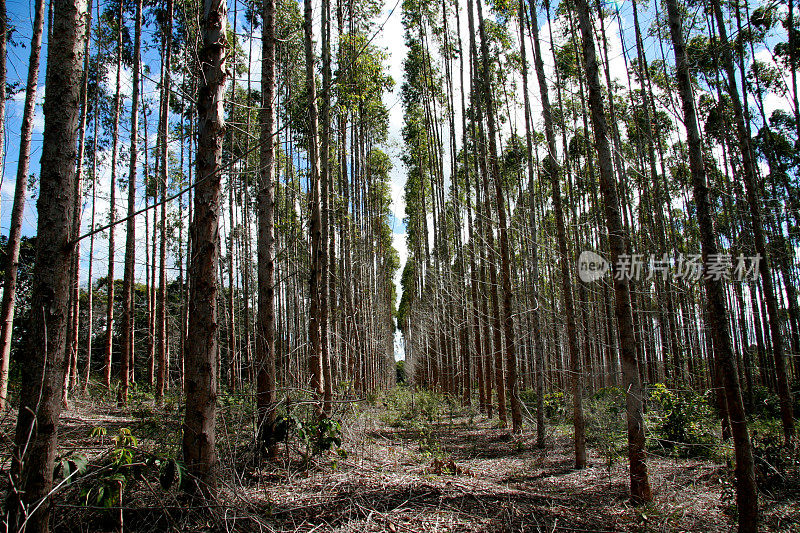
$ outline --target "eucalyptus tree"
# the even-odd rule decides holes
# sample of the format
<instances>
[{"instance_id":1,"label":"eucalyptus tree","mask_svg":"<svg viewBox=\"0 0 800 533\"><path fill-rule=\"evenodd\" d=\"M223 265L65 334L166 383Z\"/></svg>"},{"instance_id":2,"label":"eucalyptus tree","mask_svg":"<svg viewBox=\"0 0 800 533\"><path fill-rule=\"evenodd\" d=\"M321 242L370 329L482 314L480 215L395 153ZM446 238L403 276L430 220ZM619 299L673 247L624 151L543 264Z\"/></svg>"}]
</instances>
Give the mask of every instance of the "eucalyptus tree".
<instances>
[{"instance_id":1,"label":"eucalyptus tree","mask_svg":"<svg viewBox=\"0 0 800 533\"><path fill-rule=\"evenodd\" d=\"M718 0L710 0L720 39L722 62L726 73L728 94L731 102L742 163L746 197L750 212L751 224L756 251L760 256L759 267L769 319L773 355L775 366L784 436L788 445L794 438L795 426L792 405L787 376L781 328L781 322L775 290L771 275L771 257L767 249L764 233L756 170L749 132L749 128L746 122L735 74L734 65L727 37L727 30L720 5Z\"/></svg>"},{"instance_id":2,"label":"eucalyptus tree","mask_svg":"<svg viewBox=\"0 0 800 533\"><path fill-rule=\"evenodd\" d=\"M608 139L608 127L605 114L591 23L591 13L585 0L577 0L574 6L579 22L582 40L582 50L589 91L589 100L600 178L600 183L610 247L610 262L618 266L620 256L625 254L625 232L619 210L618 187L613 172L613 164ZM628 452L632 499L637 502L651 501L652 497L645 460L645 445L642 395L637 368L636 351L630 290L627 277L623 275L614 275L615 311L618 326L623 370L623 383L626 394L628 429Z\"/></svg>"},{"instance_id":3,"label":"eucalyptus tree","mask_svg":"<svg viewBox=\"0 0 800 533\"><path fill-rule=\"evenodd\" d=\"M538 82L547 146L547 152L543 167L544 172L550 181L561 275L561 296L566 317L568 350L572 373L573 414L575 462L577 468L583 468L586 464L585 426L579 368L580 357L577 342L577 328L575 318L572 285L572 274L569 267L569 262L562 194L561 195L560 168L552 109L550 104L549 89L545 75L539 34L538 15L535 9L531 11L531 32L533 40L534 65ZM549 10L549 3L545 2L545 8Z\"/></svg>"},{"instance_id":4,"label":"eucalyptus tree","mask_svg":"<svg viewBox=\"0 0 800 533\"><path fill-rule=\"evenodd\" d=\"M117 176L119 151L119 125L122 102L121 83L123 56L123 28L124 22L122 0L117 0L116 12L106 11L105 16L110 20L116 39L115 55L116 59L115 91L112 120L112 143L111 166L109 186L108 243L106 306L106 324L104 352L104 385L109 390L111 386L113 341L114 335L115 270L116 202Z\"/></svg>"},{"instance_id":5,"label":"eucalyptus tree","mask_svg":"<svg viewBox=\"0 0 800 533\"><path fill-rule=\"evenodd\" d=\"M187 488L208 497L216 493L217 462L215 422L218 380L216 364L219 352L217 336L217 297L219 291L217 277L219 258L219 221L222 148L226 124L222 105L227 74L226 61L228 52L227 31L227 4L225 0L204 0L201 22L202 45L199 55L197 114L198 118L197 157L195 180L194 215L191 226L193 252L189 272L190 291L189 310L189 324L185 355L185 412L183 432L183 456L188 470L195 478Z\"/></svg>"},{"instance_id":6,"label":"eucalyptus tree","mask_svg":"<svg viewBox=\"0 0 800 533\"><path fill-rule=\"evenodd\" d=\"M313 9L310 1L304 1L304 44L306 79L306 95L308 99L308 155L309 185L311 200L311 216L309 229L311 245L311 261L309 275L310 292L309 327L310 350L308 361L311 379L311 386L317 396L322 398L324 386L322 351L322 316L321 303L323 255L328 243L322 243L321 200L321 189L319 165L319 143L315 61L313 50ZM316 409L319 416L323 413L323 406L321 402Z\"/></svg>"},{"instance_id":7,"label":"eucalyptus tree","mask_svg":"<svg viewBox=\"0 0 800 533\"><path fill-rule=\"evenodd\" d=\"M481 58L483 70L483 103L486 109L489 147L489 158L492 177L495 187L495 197L498 216L502 290L503 294L503 311L502 318L504 326L505 346L506 381L503 385L509 394L512 414L512 427L514 432L521 432L522 422L517 375L516 344L513 317L510 254L507 231L507 219L505 203L498 165L498 153L496 145L497 127L490 81L490 69L488 47L483 17L481 0L477 0L479 33L481 38ZM502 401L501 412L505 409L505 397L500 397L498 401ZM498 378L498 392L502 388Z\"/></svg>"},{"instance_id":8,"label":"eucalyptus tree","mask_svg":"<svg viewBox=\"0 0 800 533\"><path fill-rule=\"evenodd\" d=\"M44 21L44 0L37 0L34 9L33 30L20 140L19 145L19 155L15 188L7 247L8 263L5 271L2 302L0 309L0 410L6 410L12 334L17 294L17 277L19 262L22 224L30 164L32 131L38 83ZM5 24L5 18L0 10L1 24ZM3 50L4 42L0 51L0 58L4 58ZM0 73L0 83L4 84L2 77L3 69Z\"/></svg>"},{"instance_id":9,"label":"eucalyptus tree","mask_svg":"<svg viewBox=\"0 0 800 533\"><path fill-rule=\"evenodd\" d=\"M757 531L758 513L758 492L755 481L753 456L735 360L732 351L724 289L721 279L706 275L704 282L716 361L724 378L725 393L736 455L737 506L740 532ZM675 0L667 0L671 36L676 58L676 73L684 115L684 123L686 128L694 195L702 246L703 260L707 264L718 255L712 210L710 202L704 162L689 69L687 62L680 11Z\"/></svg>"},{"instance_id":10,"label":"eucalyptus tree","mask_svg":"<svg viewBox=\"0 0 800 533\"><path fill-rule=\"evenodd\" d=\"M256 343L258 431L260 440L271 445L271 454L275 451L272 434L272 427L276 418L276 414L275 313L275 190L276 142L275 113L276 69L275 60L276 39L275 30L276 0L265 0L262 5L262 98L260 143L261 168L259 177L258 208L258 237L257 242L258 264L258 313Z\"/></svg>"},{"instance_id":11,"label":"eucalyptus tree","mask_svg":"<svg viewBox=\"0 0 800 533\"><path fill-rule=\"evenodd\" d=\"M135 240L136 217L134 215L136 208L136 191L138 151L139 97L141 59L140 55L142 24L142 0L136 0L135 12L132 75L133 86L132 91L129 168L127 181L128 193L123 291L123 307L121 321L121 363L120 374L121 382L118 394L118 402L124 405L128 400L128 393L134 350L134 298L136 245Z\"/></svg>"},{"instance_id":12,"label":"eucalyptus tree","mask_svg":"<svg viewBox=\"0 0 800 533\"><path fill-rule=\"evenodd\" d=\"M75 245L71 238L72 218L74 206L74 181L76 177L77 131L80 103L80 85L73 82L81 78L86 5L82 0L57 0L53 6L53 31L48 44L47 81L45 91L45 124L41 162L36 251L31 312L31 328L24 347L27 364L22 365L22 385L8 492L9 526L18 530L25 522L26 532L49 532L52 502L48 498L53 486L54 460L57 446L66 340L66 325L69 294L69 272Z\"/></svg>"}]
</instances>

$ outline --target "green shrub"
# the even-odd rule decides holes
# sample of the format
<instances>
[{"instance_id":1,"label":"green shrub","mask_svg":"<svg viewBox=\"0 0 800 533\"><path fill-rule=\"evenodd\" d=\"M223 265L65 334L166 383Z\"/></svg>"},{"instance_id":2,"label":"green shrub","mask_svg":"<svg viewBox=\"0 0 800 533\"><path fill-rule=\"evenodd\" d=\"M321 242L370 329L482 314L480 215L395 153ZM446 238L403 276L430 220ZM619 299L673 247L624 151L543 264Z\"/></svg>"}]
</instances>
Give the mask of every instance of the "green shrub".
<instances>
[{"instance_id":1,"label":"green shrub","mask_svg":"<svg viewBox=\"0 0 800 533\"><path fill-rule=\"evenodd\" d=\"M608 387L600 388L591 396L590 401L595 402L603 402L608 403L610 408L612 407L617 409L618 411L625 412L626 408L626 396L624 392L621 388L614 386L610 386Z\"/></svg>"},{"instance_id":2,"label":"green shrub","mask_svg":"<svg viewBox=\"0 0 800 533\"><path fill-rule=\"evenodd\" d=\"M753 388L753 399L752 414L757 417L768 419L776 419L780 417L780 404L778 395L772 392L766 386L758 385Z\"/></svg>"},{"instance_id":3,"label":"green shrub","mask_svg":"<svg viewBox=\"0 0 800 533\"><path fill-rule=\"evenodd\" d=\"M388 393L385 399L386 409L382 416L383 422L392 427L398 427L405 426L410 421L419 419L431 422L439 419L441 413L448 411L448 400L441 394L426 390L413 391L405 387L397 387Z\"/></svg>"},{"instance_id":4,"label":"green shrub","mask_svg":"<svg viewBox=\"0 0 800 533\"><path fill-rule=\"evenodd\" d=\"M139 447L139 441L128 428L121 428L110 440L113 445L107 458L96 464L91 463L85 455L79 454L63 459L60 463L60 475L68 485L74 483L81 485L80 500L83 505L108 509L123 504L121 498L130 484L136 481L141 481L148 477L158 477L163 490L169 490L176 481L180 485L183 478L184 466L176 460L142 452ZM108 438L105 427L94 427L90 434L90 438L97 439L102 446Z\"/></svg>"},{"instance_id":5,"label":"green shrub","mask_svg":"<svg viewBox=\"0 0 800 533\"><path fill-rule=\"evenodd\" d=\"M537 396L536 392L532 389L527 389L520 392L519 396L521 402L525 403L528 408L532 410L536 406L537 400Z\"/></svg>"},{"instance_id":6,"label":"green shrub","mask_svg":"<svg viewBox=\"0 0 800 533\"><path fill-rule=\"evenodd\" d=\"M627 446L627 438L626 399L625 394L619 387L608 387L600 389L586 401L585 418L587 440L597 446L605 458L609 467L613 464L615 460L623 454Z\"/></svg>"},{"instance_id":7,"label":"green shrub","mask_svg":"<svg viewBox=\"0 0 800 533\"><path fill-rule=\"evenodd\" d=\"M420 429L418 442L419 446L419 450L423 457L428 458L441 459L445 457L445 455L437 438L430 427L426 426Z\"/></svg>"},{"instance_id":8,"label":"green shrub","mask_svg":"<svg viewBox=\"0 0 800 533\"><path fill-rule=\"evenodd\" d=\"M313 456L317 456L329 451L335 451L341 456L346 456L345 450L341 448L342 442L342 428L341 421L328 418L322 418L318 419L307 412L305 417L298 411L283 414L277 417L264 444L268 446L280 442L296 442L300 447L300 454L307 460Z\"/></svg>"},{"instance_id":9,"label":"green shrub","mask_svg":"<svg viewBox=\"0 0 800 533\"><path fill-rule=\"evenodd\" d=\"M800 458L797 451L785 446L783 437L782 426L778 420L756 423L751 432L756 478L759 488L764 491L773 491L783 489L792 486L800 485Z\"/></svg>"},{"instance_id":10,"label":"green shrub","mask_svg":"<svg viewBox=\"0 0 800 533\"><path fill-rule=\"evenodd\" d=\"M705 396L696 393L692 391L671 391L664 384L656 383L650 390L650 397L654 409L650 410L650 415L655 422L655 437L660 445L679 456L693 456L708 453L708 445L714 444L715 436L712 431L714 416Z\"/></svg>"},{"instance_id":11,"label":"green shrub","mask_svg":"<svg viewBox=\"0 0 800 533\"><path fill-rule=\"evenodd\" d=\"M545 415L548 419L563 420L566 416L567 409L566 408L566 399L563 392L552 392L544 395L544 405Z\"/></svg>"}]
</instances>

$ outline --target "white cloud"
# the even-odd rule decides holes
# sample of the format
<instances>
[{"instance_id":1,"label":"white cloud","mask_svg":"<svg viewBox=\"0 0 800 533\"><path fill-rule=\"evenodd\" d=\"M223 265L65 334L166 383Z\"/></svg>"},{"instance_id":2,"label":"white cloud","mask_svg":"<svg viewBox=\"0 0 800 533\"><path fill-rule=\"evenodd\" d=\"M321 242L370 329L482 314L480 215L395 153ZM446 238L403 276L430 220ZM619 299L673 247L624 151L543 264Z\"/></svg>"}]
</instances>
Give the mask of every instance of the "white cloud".
<instances>
[{"instance_id":1,"label":"white cloud","mask_svg":"<svg viewBox=\"0 0 800 533\"><path fill-rule=\"evenodd\" d=\"M395 218L399 221L405 217L405 208L406 206L403 187L404 183L399 182L404 178L404 174L400 176L393 176L390 185L392 202L390 206L390 209ZM404 168L402 172L406 172ZM395 179L396 177L400 179Z\"/></svg>"}]
</instances>

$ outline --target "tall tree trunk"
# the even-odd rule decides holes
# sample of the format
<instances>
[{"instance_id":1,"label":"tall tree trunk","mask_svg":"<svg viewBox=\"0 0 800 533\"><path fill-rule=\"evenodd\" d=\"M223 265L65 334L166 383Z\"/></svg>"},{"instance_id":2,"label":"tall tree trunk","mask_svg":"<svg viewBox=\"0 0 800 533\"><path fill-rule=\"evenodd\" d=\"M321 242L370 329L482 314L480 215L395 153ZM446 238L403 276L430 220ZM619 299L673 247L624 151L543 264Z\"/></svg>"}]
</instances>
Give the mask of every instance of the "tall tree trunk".
<instances>
[{"instance_id":1,"label":"tall tree trunk","mask_svg":"<svg viewBox=\"0 0 800 533\"><path fill-rule=\"evenodd\" d=\"M628 427L628 456L630 465L631 499L638 503L650 501L652 497L645 460L645 445L642 394L637 368L636 351L630 290L627 278L614 272L615 312L618 324L623 371L623 385L626 392ZM575 7L579 21L583 48L583 56L589 91L589 100L600 177L600 187L603 199L606 222L608 230L612 265L618 265L619 257L625 254L625 230L620 216L618 194L612 166L612 160L608 139L608 128L603 107L603 100L592 31L590 10L585 0L576 0Z\"/></svg>"},{"instance_id":2,"label":"tall tree trunk","mask_svg":"<svg viewBox=\"0 0 800 533\"><path fill-rule=\"evenodd\" d=\"M134 49L133 54L133 76L130 143L130 154L128 182L128 198L126 232L126 244L123 289L123 306L121 320L121 382L118 394L118 402L123 405L127 404L130 375L134 347L133 340L134 292L135 274L134 270L135 254L135 227L136 219L133 215L135 211L135 205L137 170L138 112L140 75L140 58L142 15L142 0L136 0Z\"/></svg>"},{"instance_id":3,"label":"tall tree trunk","mask_svg":"<svg viewBox=\"0 0 800 533\"><path fill-rule=\"evenodd\" d=\"M736 456L736 478L739 533L757 532L758 512L758 492L756 487L752 452L738 376L730 338L724 288L720 279L705 275L704 283L716 362L721 371ZM710 259L716 257L718 253L702 151L701 141L695 108L680 16L676 0L667 0L670 30L676 57L677 80L684 113L684 123L686 128L694 195L704 263L708 265Z\"/></svg>"},{"instance_id":4,"label":"tall tree trunk","mask_svg":"<svg viewBox=\"0 0 800 533\"><path fill-rule=\"evenodd\" d=\"M88 84L89 50L91 32L92 4L90 0L87 9L86 26L87 28L84 41L84 56L83 71L81 83L81 108L79 124L79 137L76 178L75 183L75 196L76 206L73 212L72 231L73 239L77 239L80 233L81 223L81 206L83 185L86 126L88 110ZM67 362L64 386L62 392L62 403L67 407L69 389L79 380L77 366L80 317L80 244L78 244L73 259L73 263L71 267L70 314L67 329Z\"/></svg>"},{"instance_id":5,"label":"tall tree trunk","mask_svg":"<svg viewBox=\"0 0 800 533\"><path fill-rule=\"evenodd\" d=\"M87 353L84 379L82 389L83 395L87 392L91 374L94 328L94 296L93 279L96 207L97 192L96 188L97 180L97 171L98 151L97 147L98 129L98 117L99 113L95 113L93 120L92 169L92 203L90 225L90 236L87 281L87 338L86 345ZM99 92L95 91L93 102L93 106L96 110L99 98ZM99 30L101 22L99 1L96 10ZM95 75L95 83L98 87L100 72L98 68ZM88 49L84 48L87 54Z\"/></svg>"},{"instance_id":6,"label":"tall tree trunk","mask_svg":"<svg viewBox=\"0 0 800 533\"><path fill-rule=\"evenodd\" d=\"M256 343L257 385L257 403L259 439L269 445L271 454L275 453L272 431L276 416L275 311L275 156L276 133L275 122L276 117L275 106L276 73L275 56L276 41L275 28L276 0L264 0L262 6L262 72L261 89L262 93L261 126L261 153L260 185L258 196L258 226L257 243L258 265L258 313Z\"/></svg>"},{"instance_id":7,"label":"tall tree trunk","mask_svg":"<svg viewBox=\"0 0 800 533\"><path fill-rule=\"evenodd\" d=\"M23 357L27 364L21 365L22 385L7 505L9 530L18 530L27 520L26 533L48 533L52 501L47 500L52 488L63 382L70 265L75 246L70 242L74 199L75 164L77 153L77 131L80 101L80 84L74 82L81 78L86 9L85 1L54 0L54 33L48 45L47 75L44 105L45 123L41 161L36 250L36 262L34 266L30 329ZM41 500L45 502L32 513Z\"/></svg>"},{"instance_id":8,"label":"tall tree trunk","mask_svg":"<svg viewBox=\"0 0 800 533\"><path fill-rule=\"evenodd\" d=\"M728 42L727 32L719 0L711 0L711 4L716 20L720 38L723 64L727 75L728 91L731 101L736 127L737 137L741 154L746 195L750 211L752 229L756 252L760 256L759 267L769 320L781 415L785 441L789 443L794 439L795 427L791 397L786 370L780 312L772 279L771 258L767 250L762 219L757 178L752 149L737 85L733 61Z\"/></svg>"},{"instance_id":9,"label":"tall tree trunk","mask_svg":"<svg viewBox=\"0 0 800 533\"><path fill-rule=\"evenodd\" d=\"M116 55L117 59L112 140L112 152L109 202L109 227L107 285L106 320L106 333L104 353L104 386L110 390L111 384L113 339L115 286L114 279L115 269L116 184L118 156L119 122L121 103L122 40L122 8L120 3L117 24L117 48Z\"/></svg>"},{"instance_id":10,"label":"tall tree trunk","mask_svg":"<svg viewBox=\"0 0 800 533\"><path fill-rule=\"evenodd\" d=\"M185 401L186 409L183 434L183 455L188 470L197 480L197 485L187 487L189 491L198 491L208 497L215 495L217 465L215 423L217 388L218 331L219 327L217 314L219 245L220 173L225 126L223 102L227 71L226 60L229 44L227 40L227 4L225 0L204 0L202 22L202 46L199 51L198 133L196 158L197 162L194 213L191 228L192 255L189 276L190 285L189 324L185 357Z\"/></svg>"},{"instance_id":11,"label":"tall tree trunk","mask_svg":"<svg viewBox=\"0 0 800 533\"><path fill-rule=\"evenodd\" d=\"M160 144L159 148L160 166L160 175L158 179L161 195L159 231L160 235L159 262L159 285L157 303L156 331L157 341L158 369L156 381L156 398L161 399L168 385L169 371L167 320L166 235L166 202L169 173L168 140L169 136L169 113L171 89L171 64L173 9L173 0L167 0L167 20L165 26L164 60L162 78L162 103L160 121Z\"/></svg>"},{"instance_id":12,"label":"tall tree trunk","mask_svg":"<svg viewBox=\"0 0 800 533\"><path fill-rule=\"evenodd\" d=\"M511 284L511 262L507 231L507 216L498 159L497 138L497 130L491 84L488 44L485 33L481 0L477 0L479 23L479 31L481 38L481 54L483 66L483 91L487 117L489 144L489 163L495 190L495 199L498 215L501 274L501 283L503 298L502 315L505 337L505 386L510 402L513 432L518 433L522 431L522 421L519 396L519 385L517 377L516 344L513 316L513 296Z\"/></svg>"},{"instance_id":13,"label":"tall tree trunk","mask_svg":"<svg viewBox=\"0 0 800 533\"><path fill-rule=\"evenodd\" d=\"M4 281L2 303L0 307L0 390L0 412L7 408L7 390L16 296L16 288L19 259L21 231L29 173L32 131L38 82L44 20L44 0L36 0L29 66L19 148L19 157L15 187L15 191L6 251L8 260ZM4 42L0 51L0 62L4 62ZM0 12L1 25L5 25L4 10ZM4 35L0 27L0 36ZM0 84L5 82L0 78Z\"/></svg>"},{"instance_id":14,"label":"tall tree trunk","mask_svg":"<svg viewBox=\"0 0 800 533\"><path fill-rule=\"evenodd\" d=\"M330 116L331 98L331 62L330 39L331 28L330 21L330 0L322 0L322 28L323 94L321 114L322 121L321 150L321 224L320 235L321 241L319 250L321 275L320 286L320 313L321 359L323 386L323 411L327 417L330 413L332 408L333 392L329 330L329 286L330 282L328 248L330 230L329 225L329 208L331 188L330 150L331 126Z\"/></svg>"},{"instance_id":15,"label":"tall tree trunk","mask_svg":"<svg viewBox=\"0 0 800 533\"><path fill-rule=\"evenodd\" d=\"M537 427L537 443L538 447L544 447L545 441L543 394L543 351L538 301L539 297L538 290L539 282L538 259L538 239L534 198L535 191L534 182L534 159L532 137L531 131L532 121L529 97L528 80L528 67L525 42L526 12L524 0L519 1L521 59L522 63L523 91L525 119L525 133L528 169L528 191L530 206L529 220L532 238L531 253L531 284L534 309L532 310L531 319L534 339L532 356L536 363ZM552 117L550 126L552 135Z\"/></svg>"},{"instance_id":16,"label":"tall tree trunk","mask_svg":"<svg viewBox=\"0 0 800 533\"><path fill-rule=\"evenodd\" d=\"M0 0L0 161L5 161L5 154L4 150L6 110L7 86L7 66L8 18L6 0ZM4 169L0 168L0 186L4 180L5 174Z\"/></svg>"},{"instance_id":17,"label":"tall tree trunk","mask_svg":"<svg viewBox=\"0 0 800 533\"><path fill-rule=\"evenodd\" d=\"M321 301L322 252L324 244L321 238L321 197L318 149L319 145L317 99L314 63L313 38L313 16L311 0L304 0L304 36L306 84L308 103L308 124L309 128L308 151L309 185L311 201L310 235L311 249L309 282L310 286L310 305L309 328L310 351L308 359L312 390L320 398L323 394L322 344L321 333ZM317 415L322 413L322 404L317 405Z\"/></svg>"},{"instance_id":18,"label":"tall tree trunk","mask_svg":"<svg viewBox=\"0 0 800 533\"><path fill-rule=\"evenodd\" d=\"M572 375L574 443L576 468L584 468L586 463L585 424L582 399L582 384L580 378L580 361L572 286L572 275L569 265L569 257L560 180L560 166L557 159L556 137L544 68L540 43L538 22L536 10L531 11L531 28L533 40L534 64L539 86L548 152L544 164L544 169L550 180L556 227L556 235L559 252L559 262L561 273L562 297L567 329L567 344Z\"/></svg>"}]
</instances>

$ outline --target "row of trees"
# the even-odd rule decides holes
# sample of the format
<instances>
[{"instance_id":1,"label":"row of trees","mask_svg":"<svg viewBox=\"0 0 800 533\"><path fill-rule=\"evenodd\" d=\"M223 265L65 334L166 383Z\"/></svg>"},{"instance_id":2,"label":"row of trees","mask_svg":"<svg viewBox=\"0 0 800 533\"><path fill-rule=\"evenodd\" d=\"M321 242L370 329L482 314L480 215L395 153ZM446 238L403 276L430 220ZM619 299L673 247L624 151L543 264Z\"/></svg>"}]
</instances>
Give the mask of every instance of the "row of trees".
<instances>
[{"instance_id":1,"label":"row of trees","mask_svg":"<svg viewBox=\"0 0 800 533\"><path fill-rule=\"evenodd\" d=\"M51 1L45 101L45 130L38 184L38 223L30 295L15 288L20 270L21 237L45 9L44 0L37 0L16 192L8 242L2 312L0 402L20 407L7 511L10 528L48 531L59 416L72 396L100 390L125 407L133 387L151 390L157 401L172 394L184 401L183 459L192 478L187 490L208 497L216 492L215 410L219 394L226 392L257 400L254 430L266 453L274 452L273 425L285 396L308 396L320 417L330 414L336 389L357 398L393 384L394 280L400 261L391 244L389 172L393 163L381 148L387 140L388 112L381 97L395 82L384 74L386 55L372 44L379 4L323 2L316 19L311 3L275 2L235 1L230 12L226 0L148 2L61 0Z\"/></svg>"},{"instance_id":2,"label":"row of trees","mask_svg":"<svg viewBox=\"0 0 800 533\"><path fill-rule=\"evenodd\" d=\"M403 293L398 314L414 383L472 400L476 384L479 409L518 432L522 424L520 389L534 389L538 404L537 441L544 445L544 397L547 392L569 389L572 400L576 468L587 464L583 396L606 386L620 386L626 393L632 500L640 502L652 499L646 466L643 386L663 382L676 389L714 390L726 437L733 436L740 531L754 531L757 526L757 495L746 415L758 386L777 392L786 444L796 437L789 380L800 377L796 255L798 106L795 70L797 30L793 3L758 6L734 1L630 3L623 14L620 7L581 0L482 4L482 0L436 2L405 0L403 8L407 56L403 88L406 191L409 259L402 274ZM613 275L599 281L579 281L578 260L582 250L597 250L613 267ZM688 254L701 254L706 270L689 277ZM720 260L729 275L712 275ZM772 113L767 100L783 102Z\"/></svg>"}]
</instances>

